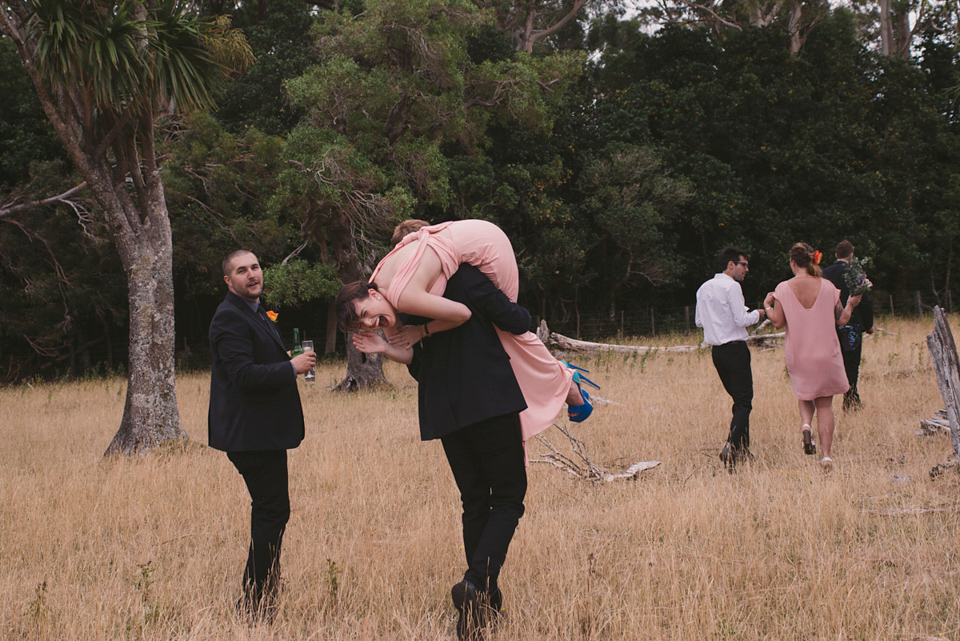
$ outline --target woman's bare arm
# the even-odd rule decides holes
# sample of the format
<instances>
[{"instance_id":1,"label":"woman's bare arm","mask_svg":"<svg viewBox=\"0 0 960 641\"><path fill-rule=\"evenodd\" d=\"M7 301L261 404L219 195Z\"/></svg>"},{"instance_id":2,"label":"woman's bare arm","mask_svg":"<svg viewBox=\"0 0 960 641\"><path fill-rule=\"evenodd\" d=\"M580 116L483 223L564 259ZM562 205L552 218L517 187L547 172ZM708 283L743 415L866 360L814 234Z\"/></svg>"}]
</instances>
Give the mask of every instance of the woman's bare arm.
<instances>
[{"instance_id":1,"label":"woman's bare arm","mask_svg":"<svg viewBox=\"0 0 960 641\"><path fill-rule=\"evenodd\" d=\"M414 274L399 297L397 310L402 313L434 319L428 326L431 333L448 330L457 327L471 318L470 309L465 305L427 292L433 284L443 274L439 257L429 246L424 252Z\"/></svg>"},{"instance_id":2,"label":"woman's bare arm","mask_svg":"<svg viewBox=\"0 0 960 641\"><path fill-rule=\"evenodd\" d=\"M836 325L841 326L846 325L849 321L852 315L853 310L860 302L862 296L849 296L846 306L841 307L839 300L835 307L835 311Z\"/></svg>"},{"instance_id":3,"label":"woman's bare arm","mask_svg":"<svg viewBox=\"0 0 960 641\"><path fill-rule=\"evenodd\" d=\"M785 315L780 305L773 306L776 300L775 294L771 292L768 293L763 302L765 312L767 317L776 329L779 329L785 326L786 322Z\"/></svg>"}]
</instances>

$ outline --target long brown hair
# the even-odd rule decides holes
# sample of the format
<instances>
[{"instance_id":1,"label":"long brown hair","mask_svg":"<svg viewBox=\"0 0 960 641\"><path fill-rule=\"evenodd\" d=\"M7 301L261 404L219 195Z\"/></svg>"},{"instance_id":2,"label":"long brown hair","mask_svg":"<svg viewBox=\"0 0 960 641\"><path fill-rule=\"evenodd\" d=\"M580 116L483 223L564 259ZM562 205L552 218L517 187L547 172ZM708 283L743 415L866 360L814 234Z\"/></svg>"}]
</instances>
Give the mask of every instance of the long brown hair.
<instances>
[{"instance_id":1,"label":"long brown hair","mask_svg":"<svg viewBox=\"0 0 960 641\"><path fill-rule=\"evenodd\" d=\"M822 276L821 268L814 261L814 250L809 244L802 242L798 242L790 248L790 260L794 262L799 268L805 268L808 274L818 278Z\"/></svg>"},{"instance_id":2,"label":"long brown hair","mask_svg":"<svg viewBox=\"0 0 960 641\"><path fill-rule=\"evenodd\" d=\"M376 283L360 280L348 284L342 287L335 300L335 309L337 318L338 328L344 332L356 330L359 325L359 316L356 312L355 307L356 303L367 298L371 290L379 291Z\"/></svg>"}]
</instances>

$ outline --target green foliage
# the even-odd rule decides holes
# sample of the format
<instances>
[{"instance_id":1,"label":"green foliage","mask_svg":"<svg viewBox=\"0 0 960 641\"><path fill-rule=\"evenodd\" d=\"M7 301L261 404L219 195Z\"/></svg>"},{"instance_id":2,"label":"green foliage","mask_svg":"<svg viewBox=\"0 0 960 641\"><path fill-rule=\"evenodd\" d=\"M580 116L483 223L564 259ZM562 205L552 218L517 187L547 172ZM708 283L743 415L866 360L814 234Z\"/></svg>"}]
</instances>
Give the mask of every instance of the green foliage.
<instances>
[{"instance_id":1,"label":"green foliage","mask_svg":"<svg viewBox=\"0 0 960 641\"><path fill-rule=\"evenodd\" d=\"M560 54L534 57L511 52L506 35L496 31L489 15L467 1L459 2L383 0L369 3L361 16L321 10L317 27L319 63L285 85L292 102L306 114L300 128L287 137L287 154L294 162L281 179L281 188L273 202L276 209L297 206L303 217L301 227L311 240L329 246L326 260L339 266L343 280L350 280L343 270L353 270L352 278L359 278L359 260L382 249L395 222L410 216L441 218L454 209L478 212L471 201L474 195L496 193L498 198L513 200L510 187L497 188L495 170L483 156L483 150L493 145L490 128L518 126L536 135L547 135L564 91L581 70L582 54ZM470 166L481 173L462 179L454 172ZM477 192L458 192L469 181Z\"/></svg>"},{"instance_id":2,"label":"green foliage","mask_svg":"<svg viewBox=\"0 0 960 641\"><path fill-rule=\"evenodd\" d=\"M264 269L264 282L268 284L263 297L270 303L278 306L293 305L322 298L333 298L339 290L340 286L335 267L319 264L312 264L304 260L295 259L288 262L275 265Z\"/></svg>"},{"instance_id":3,"label":"green foliage","mask_svg":"<svg viewBox=\"0 0 960 641\"><path fill-rule=\"evenodd\" d=\"M213 59L204 39L207 25L188 12L186 0L163 0L155 5L149 20L138 19L139 1L62 3L58 0L37 0L30 5L35 12L29 24L27 38L36 38L36 59L43 70L56 85L81 86L96 106L122 112L124 102L167 104L172 102L184 109L210 107L213 103L211 90L227 70Z\"/></svg>"},{"instance_id":4,"label":"green foliage","mask_svg":"<svg viewBox=\"0 0 960 641\"><path fill-rule=\"evenodd\" d=\"M209 304L223 296L223 281L220 266L223 256L236 248L250 248L265 265L278 261L299 241L296 227L293 223L295 214L271 209L269 203L278 185L278 179L284 167L282 139L251 129L241 136L227 132L208 114L197 112L183 120L184 127L165 149L167 156L163 175L174 236L174 269L177 295L183 300L205 301Z\"/></svg>"},{"instance_id":5,"label":"green foliage","mask_svg":"<svg viewBox=\"0 0 960 641\"><path fill-rule=\"evenodd\" d=\"M289 103L283 85L287 80L298 77L315 60L314 45L311 29L314 20L310 13L309 5L299 0L270 0L269 9L261 12L261 3L241 3L231 16L235 27L242 30L256 60L246 72L233 78L218 97L217 119L231 132L240 133L250 126L270 135L284 135L294 128L303 112Z\"/></svg>"},{"instance_id":6,"label":"green foliage","mask_svg":"<svg viewBox=\"0 0 960 641\"><path fill-rule=\"evenodd\" d=\"M61 144L45 116L28 77L21 64L13 44L6 38L0 38L0 95L5 96L0 102L0 195L4 188L28 181L31 163L53 160L65 156Z\"/></svg>"},{"instance_id":7,"label":"green foliage","mask_svg":"<svg viewBox=\"0 0 960 641\"><path fill-rule=\"evenodd\" d=\"M719 41L706 32L666 28L654 36L616 34L625 51L608 50L596 74L600 95L588 121L596 138L580 144L598 146L614 140L659 147L666 168L689 179L694 195L672 226L687 298L708 273L712 257L723 244L738 244L751 253L751 278L744 287L762 292L787 275L784 268L786 248L802 239L830 254L839 239L848 238L864 253L877 256L875 282L899 284L917 280L916 268L926 262L923 248L943 242L929 235L930 201L947 202L944 177L953 174L959 158L946 142L954 138L942 113L943 99L926 89L926 80L911 64L873 56L857 38L853 21L841 11L812 32L800 57L790 55L785 36L771 29L748 29Z\"/></svg>"}]
</instances>

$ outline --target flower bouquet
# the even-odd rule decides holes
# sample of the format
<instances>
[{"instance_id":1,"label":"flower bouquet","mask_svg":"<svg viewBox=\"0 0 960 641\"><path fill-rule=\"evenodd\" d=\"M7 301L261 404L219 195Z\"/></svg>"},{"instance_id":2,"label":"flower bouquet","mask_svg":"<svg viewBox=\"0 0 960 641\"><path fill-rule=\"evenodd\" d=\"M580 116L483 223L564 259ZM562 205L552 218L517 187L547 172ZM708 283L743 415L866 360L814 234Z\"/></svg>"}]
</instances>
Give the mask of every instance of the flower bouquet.
<instances>
[{"instance_id":1,"label":"flower bouquet","mask_svg":"<svg viewBox=\"0 0 960 641\"><path fill-rule=\"evenodd\" d=\"M851 296L856 296L864 294L872 288L872 283L867 277L864 269L868 262L868 258L862 260L852 257L844 273L844 280Z\"/></svg>"}]
</instances>

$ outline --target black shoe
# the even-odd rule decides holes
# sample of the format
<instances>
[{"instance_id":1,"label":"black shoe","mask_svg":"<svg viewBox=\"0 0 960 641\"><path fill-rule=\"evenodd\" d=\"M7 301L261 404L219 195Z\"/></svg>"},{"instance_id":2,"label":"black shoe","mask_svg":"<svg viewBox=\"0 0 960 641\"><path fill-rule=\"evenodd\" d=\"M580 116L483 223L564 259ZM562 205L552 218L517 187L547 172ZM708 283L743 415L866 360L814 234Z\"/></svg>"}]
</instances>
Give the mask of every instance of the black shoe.
<instances>
[{"instance_id":1,"label":"black shoe","mask_svg":"<svg viewBox=\"0 0 960 641\"><path fill-rule=\"evenodd\" d=\"M736 463L736 458L729 442L723 447L719 455L720 460L723 462L729 473L733 473Z\"/></svg>"},{"instance_id":2,"label":"black shoe","mask_svg":"<svg viewBox=\"0 0 960 641\"><path fill-rule=\"evenodd\" d=\"M482 641L486 611L489 607L486 603L485 595L477 590L474 584L465 579L454 585L451 590L451 595L454 605L458 612L457 634L459 641Z\"/></svg>"},{"instance_id":3,"label":"black shoe","mask_svg":"<svg viewBox=\"0 0 960 641\"><path fill-rule=\"evenodd\" d=\"M863 408L863 404L859 396L857 389L854 387L844 394L842 407L844 412L851 411L857 411Z\"/></svg>"},{"instance_id":4,"label":"black shoe","mask_svg":"<svg viewBox=\"0 0 960 641\"><path fill-rule=\"evenodd\" d=\"M278 610L276 599L277 589L265 589L259 590L252 589L245 590L234 606L239 618L250 625L254 625L259 623L272 624L276 617Z\"/></svg>"},{"instance_id":5,"label":"black shoe","mask_svg":"<svg viewBox=\"0 0 960 641\"><path fill-rule=\"evenodd\" d=\"M735 470L736 466L745 462L755 462L755 457L746 446L733 448L729 442L724 445L719 457L726 467L728 472L732 474Z\"/></svg>"},{"instance_id":6,"label":"black shoe","mask_svg":"<svg viewBox=\"0 0 960 641\"><path fill-rule=\"evenodd\" d=\"M502 616L503 608L503 598L502 593L499 588L494 588L488 591L487 604L494 622Z\"/></svg>"}]
</instances>

